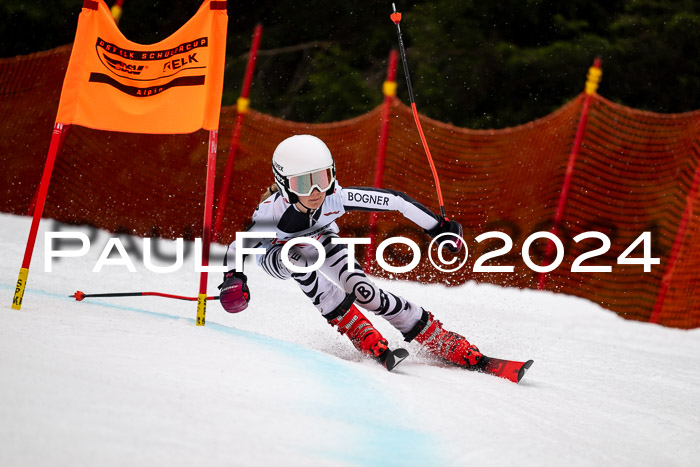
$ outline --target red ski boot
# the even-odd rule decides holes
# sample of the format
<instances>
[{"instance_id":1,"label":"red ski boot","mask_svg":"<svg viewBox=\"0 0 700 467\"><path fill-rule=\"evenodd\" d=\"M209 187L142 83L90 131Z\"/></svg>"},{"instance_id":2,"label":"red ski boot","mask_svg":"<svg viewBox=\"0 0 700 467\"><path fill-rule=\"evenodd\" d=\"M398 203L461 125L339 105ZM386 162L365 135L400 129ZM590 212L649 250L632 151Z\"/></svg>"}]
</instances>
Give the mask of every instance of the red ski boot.
<instances>
[{"instance_id":1,"label":"red ski boot","mask_svg":"<svg viewBox=\"0 0 700 467\"><path fill-rule=\"evenodd\" d=\"M388 349L388 342L373 326L359 310L354 305L355 296L350 293L346 298L334 311L325 316L331 326L337 326L339 334L344 334L348 336L355 348L364 354L382 361L382 357Z\"/></svg>"},{"instance_id":2,"label":"red ski boot","mask_svg":"<svg viewBox=\"0 0 700 467\"><path fill-rule=\"evenodd\" d=\"M478 370L483 366L484 360L482 355L477 347L471 344L462 336L456 333L443 329L441 322L435 319L432 314L424 310L422 316L419 321L413 329L404 335L406 341L409 342L414 339L425 347L434 354L450 362L471 370Z\"/></svg>"}]
</instances>

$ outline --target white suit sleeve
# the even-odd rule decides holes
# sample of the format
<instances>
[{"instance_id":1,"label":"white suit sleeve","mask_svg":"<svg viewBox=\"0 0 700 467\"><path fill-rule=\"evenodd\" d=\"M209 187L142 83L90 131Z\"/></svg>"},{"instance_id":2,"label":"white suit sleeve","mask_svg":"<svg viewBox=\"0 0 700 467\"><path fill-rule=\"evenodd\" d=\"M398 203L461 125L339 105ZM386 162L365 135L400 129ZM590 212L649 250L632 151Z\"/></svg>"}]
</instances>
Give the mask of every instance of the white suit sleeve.
<instances>
[{"instance_id":1,"label":"white suit sleeve","mask_svg":"<svg viewBox=\"0 0 700 467\"><path fill-rule=\"evenodd\" d=\"M436 227L440 222L441 218L421 204L404 193L391 190L366 187L346 187L342 189L343 205L346 211L398 211L405 217L426 230L430 230Z\"/></svg>"}]
</instances>

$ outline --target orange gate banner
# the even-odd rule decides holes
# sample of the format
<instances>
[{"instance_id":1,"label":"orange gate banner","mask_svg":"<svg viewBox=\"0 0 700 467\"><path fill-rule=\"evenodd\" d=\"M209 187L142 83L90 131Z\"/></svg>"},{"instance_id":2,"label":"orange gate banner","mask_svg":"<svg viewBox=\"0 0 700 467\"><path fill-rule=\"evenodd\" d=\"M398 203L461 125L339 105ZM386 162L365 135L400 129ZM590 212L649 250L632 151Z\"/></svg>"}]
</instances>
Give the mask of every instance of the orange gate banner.
<instances>
[{"instance_id":1,"label":"orange gate banner","mask_svg":"<svg viewBox=\"0 0 700 467\"><path fill-rule=\"evenodd\" d=\"M171 36L155 44L143 45L128 40L119 30L108 7L103 0L85 0L79 18L75 40L63 85L56 122L66 124L75 124L95 129L121 132L161 134L190 133L201 129L218 130L222 92L227 22L226 1L205 0L194 16Z\"/></svg>"}]
</instances>

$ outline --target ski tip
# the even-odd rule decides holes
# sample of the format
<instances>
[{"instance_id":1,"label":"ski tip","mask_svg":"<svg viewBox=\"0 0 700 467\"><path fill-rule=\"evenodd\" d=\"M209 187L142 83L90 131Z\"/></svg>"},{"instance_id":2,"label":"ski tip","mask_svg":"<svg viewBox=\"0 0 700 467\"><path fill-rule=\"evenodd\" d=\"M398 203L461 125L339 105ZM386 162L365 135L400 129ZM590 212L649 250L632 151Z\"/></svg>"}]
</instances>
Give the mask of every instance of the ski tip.
<instances>
[{"instance_id":1,"label":"ski tip","mask_svg":"<svg viewBox=\"0 0 700 467\"><path fill-rule=\"evenodd\" d=\"M409 353L406 349L400 348L393 350L388 349L386 352L386 356L383 361L383 364L388 371L392 371L396 366L409 356Z\"/></svg>"},{"instance_id":2,"label":"ski tip","mask_svg":"<svg viewBox=\"0 0 700 467\"><path fill-rule=\"evenodd\" d=\"M525 374L527 370L531 367L534 362L533 360L529 360L523 364L518 373L517 379L517 383L519 383Z\"/></svg>"}]
</instances>

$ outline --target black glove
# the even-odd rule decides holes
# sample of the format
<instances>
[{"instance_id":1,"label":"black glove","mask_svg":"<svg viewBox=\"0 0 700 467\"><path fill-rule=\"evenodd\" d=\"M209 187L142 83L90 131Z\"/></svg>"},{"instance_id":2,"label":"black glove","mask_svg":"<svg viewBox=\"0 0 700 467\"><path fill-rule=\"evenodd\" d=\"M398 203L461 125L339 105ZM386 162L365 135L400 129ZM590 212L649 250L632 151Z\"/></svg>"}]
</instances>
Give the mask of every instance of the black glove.
<instances>
[{"instance_id":1,"label":"black glove","mask_svg":"<svg viewBox=\"0 0 700 467\"><path fill-rule=\"evenodd\" d=\"M450 252L455 253L459 252L463 247L463 241L462 237L463 231L461 224L453 220L451 220L445 217L441 217L438 225L430 230L425 230L425 233L434 238L443 233L448 233L452 235L446 235L441 239L442 241L441 246L449 250Z\"/></svg>"},{"instance_id":2,"label":"black glove","mask_svg":"<svg viewBox=\"0 0 700 467\"><path fill-rule=\"evenodd\" d=\"M243 273L232 270L224 274L224 279L223 283L219 285L220 295L219 299L222 306L228 313L237 313L246 309L250 298L250 293L247 284L247 276Z\"/></svg>"}]
</instances>

